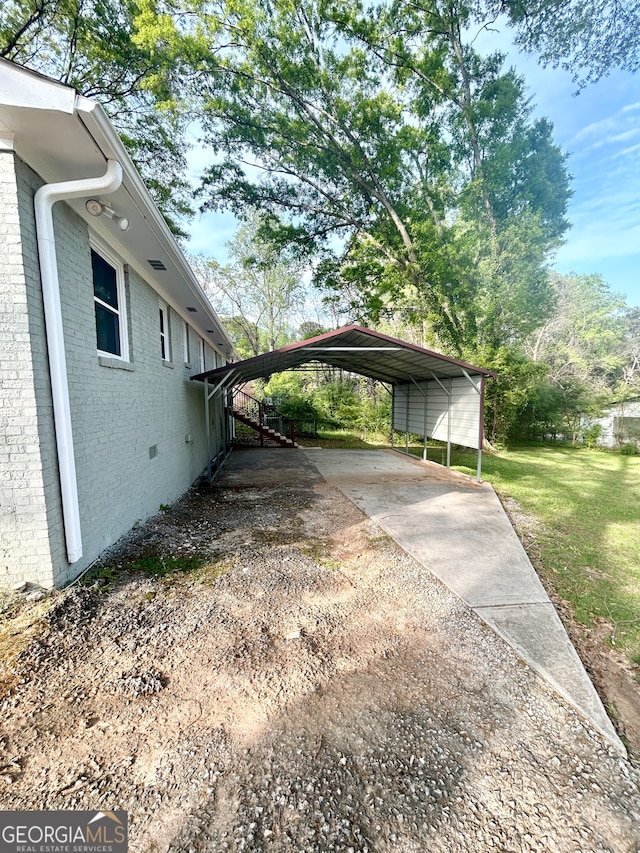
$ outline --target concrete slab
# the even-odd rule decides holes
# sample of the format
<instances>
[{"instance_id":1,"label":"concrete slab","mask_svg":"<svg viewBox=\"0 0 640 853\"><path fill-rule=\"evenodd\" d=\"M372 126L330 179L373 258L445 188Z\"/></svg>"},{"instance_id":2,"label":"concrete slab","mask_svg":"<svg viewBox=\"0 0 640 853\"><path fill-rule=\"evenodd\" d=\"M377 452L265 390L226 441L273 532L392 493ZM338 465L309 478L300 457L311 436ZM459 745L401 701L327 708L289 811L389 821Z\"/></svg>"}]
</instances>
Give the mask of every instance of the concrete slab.
<instances>
[{"instance_id":1,"label":"concrete slab","mask_svg":"<svg viewBox=\"0 0 640 853\"><path fill-rule=\"evenodd\" d=\"M396 542L458 595L541 676L582 714L622 753L627 754L560 620L492 487L487 483L480 483L431 463L425 463L396 452L307 449L302 452L326 479L382 527Z\"/></svg>"}]
</instances>

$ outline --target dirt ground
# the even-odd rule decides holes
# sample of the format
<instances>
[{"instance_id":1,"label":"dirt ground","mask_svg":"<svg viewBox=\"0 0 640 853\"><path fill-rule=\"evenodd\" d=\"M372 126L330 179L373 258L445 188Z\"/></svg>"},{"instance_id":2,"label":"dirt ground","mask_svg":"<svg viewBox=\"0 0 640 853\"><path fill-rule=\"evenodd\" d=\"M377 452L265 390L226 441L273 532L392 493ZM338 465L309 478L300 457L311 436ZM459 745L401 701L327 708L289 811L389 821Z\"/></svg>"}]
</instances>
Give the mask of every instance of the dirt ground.
<instances>
[{"instance_id":1,"label":"dirt ground","mask_svg":"<svg viewBox=\"0 0 640 853\"><path fill-rule=\"evenodd\" d=\"M640 851L640 773L632 763L621 758L460 601L399 548L294 450L235 450L214 487L198 486L172 508L132 533L109 558L109 567L54 597L45 619L25 633L25 607L46 607L47 599L7 609L5 638L20 640L0 670L0 801L4 809L127 809L131 851L404 851Z\"/></svg>"}]
</instances>

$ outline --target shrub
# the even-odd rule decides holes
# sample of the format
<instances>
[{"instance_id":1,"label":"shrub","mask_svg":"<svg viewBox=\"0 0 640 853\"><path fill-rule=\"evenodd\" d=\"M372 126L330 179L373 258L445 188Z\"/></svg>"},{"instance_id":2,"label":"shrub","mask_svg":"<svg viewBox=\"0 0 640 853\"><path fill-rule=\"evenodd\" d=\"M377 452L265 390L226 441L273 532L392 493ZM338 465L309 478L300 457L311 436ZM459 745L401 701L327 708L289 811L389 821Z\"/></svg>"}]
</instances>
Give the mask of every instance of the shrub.
<instances>
[{"instance_id":1,"label":"shrub","mask_svg":"<svg viewBox=\"0 0 640 853\"><path fill-rule=\"evenodd\" d=\"M638 445L634 442L627 442L622 444L620 448L620 452L622 455L626 455L630 456L638 454Z\"/></svg>"},{"instance_id":2,"label":"shrub","mask_svg":"<svg viewBox=\"0 0 640 853\"><path fill-rule=\"evenodd\" d=\"M591 449L596 448L598 441L602 434L602 426L596 423L582 429L582 437L584 446Z\"/></svg>"}]
</instances>

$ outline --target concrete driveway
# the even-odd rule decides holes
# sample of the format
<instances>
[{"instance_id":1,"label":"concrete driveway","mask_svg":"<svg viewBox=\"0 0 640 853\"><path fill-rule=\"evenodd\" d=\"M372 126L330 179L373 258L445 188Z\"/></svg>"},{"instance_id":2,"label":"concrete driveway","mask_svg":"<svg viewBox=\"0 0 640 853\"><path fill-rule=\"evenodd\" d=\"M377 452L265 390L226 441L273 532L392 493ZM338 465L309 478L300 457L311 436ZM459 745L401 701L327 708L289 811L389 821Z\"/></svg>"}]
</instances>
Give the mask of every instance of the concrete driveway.
<instances>
[{"instance_id":1,"label":"concrete driveway","mask_svg":"<svg viewBox=\"0 0 640 853\"><path fill-rule=\"evenodd\" d=\"M480 618L513 647L528 664L583 715L622 753L626 753L584 668L559 618L491 485L480 483L430 462L424 462L393 451L377 451L304 449L305 455L327 481L338 489L381 527L403 548L468 604Z\"/></svg>"}]
</instances>

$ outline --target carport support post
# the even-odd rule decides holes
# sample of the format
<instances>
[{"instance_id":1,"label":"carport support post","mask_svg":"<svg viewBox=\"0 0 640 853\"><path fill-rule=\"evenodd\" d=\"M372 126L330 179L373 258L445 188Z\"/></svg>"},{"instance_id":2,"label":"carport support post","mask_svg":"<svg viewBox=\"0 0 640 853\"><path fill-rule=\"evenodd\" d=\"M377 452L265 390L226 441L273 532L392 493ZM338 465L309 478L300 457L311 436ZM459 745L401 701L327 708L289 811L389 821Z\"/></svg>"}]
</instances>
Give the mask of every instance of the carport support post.
<instances>
[{"instance_id":1,"label":"carport support post","mask_svg":"<svg viewBox=\"0 0 640 853\"><path fill-rule=\"evenodd\" d=\"M395 406L395 385L394 387L392 397L392 402L391 425L391 448L394 449L394 428Z\"/></svg>"},{"instance_id":2,"label":"carport support post","mask_svg":"<svg viewBox=\"0 0 640 853\"><path fill-rule=\"evenodd\" d=\"M480 400L480 408L479 431L478 445L477 466L477 481L481 483L482 459L482 455L484 439L484 411L485 389L485 377L481 375Z\"/></svg>"},{"instance_id":3,"label":"carport support post","mask_svg":"<svg viewBox=\"0 0 640 853\"><path fill-rule=\"evenodd\" d=\"M428 396L427 391L427 384L425 380L425 390L423 391L418 382L411 376L409 377L417 389L419 393L423 395L424 399L424 411L423 434L424 438L423 459L425 462L427 458L427 400ZM407 432L409 427L409 385L407 385Z\"/></svg>"},{"instance_id":4,"label":"carport support post","mask_svg":"<svg viewBox=\"0 0 640 853\"><path fill-rule=\"evenodd\" d=\"M451 453L451 442L450 438L451 432L451 407L452 385L452 379L449 379L449 389L447 399L447 444L446 467L450 469Z\"/></svg>"},{"instance_id":5,"label":"carport support post","mask_svg":"<svg viewBox=\"0 0 640 853\"><path fill-rule=\"evenodd\" d=\"M432 370L431 374L434 379L442 389L447 396L447 458L446 467L450 468L450 452L451 446L450 440L451 424L450 417L452 388L452 379L449 378L448 389L440 380Z\"/></svg>"},{"instance_id":6,"label":"carport support post","mask_svg":"<svg viewBox=\"0 0 640 853\"><path fill-rule=\"evenodd\" d=\"M408 456L409 452L409 415L410 395L409 390L411 386L407 385L406 398L406 404L405 435L405 452Z\"/></svg>"},{"instance_id":7,"label":"carport support post","mask_svg":"<svg viewBox=\"0 0 640 853\"><path fill-rule=\"evenodd\" d=\"M205 405L205 419L206 441L207 465L207 479L209 486L212 481L211 452L211 438L210 417L209 394L208 378L205 378L204 383Z\"/></svg>"},{"instance_id":8,"label":"carport support post","mask_svg":"<svg viewBox=\"0 0 640 853\"><path fill-rule=\"evenodd\" d=\"M235 422L233 416L233 409L234 391L233 387L230 387L222 392L223 416L225 427L225 453L228 453L231 446L231 442L235 437Z\"/></svg>"},{"instance_id":9,"label":"carport support post","mask_svg":"<svg viewBox=\"0 0 640 853\"><path fill-rule=\"evenodd\" d=\"M423 436L424 434L423 457L423 461L427 461L428 452L427 451L427 428L428 414L427 409L428 403L428 399L426 391L426 381L425 383L424 409Z\"/></svg>"}]
</instances>

